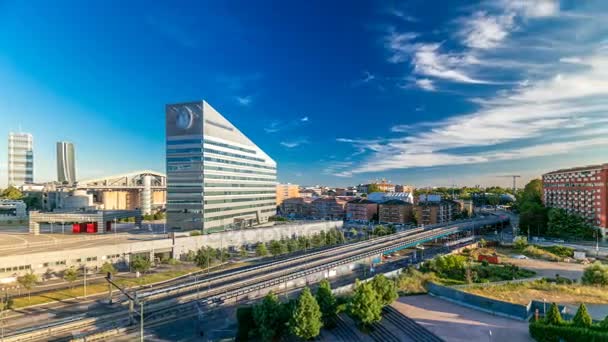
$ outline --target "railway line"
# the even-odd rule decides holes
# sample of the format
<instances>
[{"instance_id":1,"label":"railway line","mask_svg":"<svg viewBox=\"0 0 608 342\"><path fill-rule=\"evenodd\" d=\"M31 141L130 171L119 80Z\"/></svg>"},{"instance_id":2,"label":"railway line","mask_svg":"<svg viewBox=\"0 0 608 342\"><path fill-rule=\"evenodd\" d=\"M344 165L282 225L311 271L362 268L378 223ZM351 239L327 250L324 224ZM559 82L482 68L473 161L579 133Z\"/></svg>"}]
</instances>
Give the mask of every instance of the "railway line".
<instances>
[{"instance_id":1,"label":"railway line","mask_svg":"<svg viewBox=\"0 0 608 342\"><path fill-rule=\"evenodd\" d=\"M504 218L492 217L486 219L462 222L440 227L431 227L414 229L387 236L340 246L248 268L237 270L187 283L174 285L166 285L138 292L135 296L139 302L145 303L145 324L150 325L176 317L182 317L193 314L193 302L197 301L204 307L212 307L232 298L236 298L279 285L314 274L356 262L360 260L399 249L410 247L463 231L474 229L478 225L491 225L504 222ZM131 321L126 301L117 306L84 315L18 330L3 339L7 342L49 340L52 336L54 340L71 339L73 331L78 331L80 335L90 335L97 332L123 328ZM199 289L207 287L206 291L202 294Z\"/></svg>"}]
</instances>

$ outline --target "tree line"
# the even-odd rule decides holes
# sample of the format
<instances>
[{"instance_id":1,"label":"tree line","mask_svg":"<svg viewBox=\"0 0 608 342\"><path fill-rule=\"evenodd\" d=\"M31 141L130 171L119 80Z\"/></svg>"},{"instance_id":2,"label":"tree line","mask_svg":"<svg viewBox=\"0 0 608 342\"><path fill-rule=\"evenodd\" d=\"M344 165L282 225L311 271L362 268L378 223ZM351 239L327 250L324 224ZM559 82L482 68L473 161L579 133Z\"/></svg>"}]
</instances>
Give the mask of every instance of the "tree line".
<instances>
[{"instance_id":1,"label":"tree line","mask_svg":"<svg viewBox=\"0 0 608 342\"><path fill-rule=\"evenodd\" d=\"M332 292L330 284L326 279L321 282L314 296L308 287L304 288L297 300L293 300L282 303L276 294L271 292L260 303L253 306L237 308L237 317L238 327L236 341L247 341L255 337L263 341L270 341L277 340L287 335L292 335L305 340L312 339L320 335L322 327L329 329L335 327L338 313L344 312L351 316L362 327L367 327L381 320L381 315L383 307L390 304L398 298L395 282L382 275L378 275L368 282L356 281L354 291L351 296L338 298Z\"/></svg>"}]
</instances>

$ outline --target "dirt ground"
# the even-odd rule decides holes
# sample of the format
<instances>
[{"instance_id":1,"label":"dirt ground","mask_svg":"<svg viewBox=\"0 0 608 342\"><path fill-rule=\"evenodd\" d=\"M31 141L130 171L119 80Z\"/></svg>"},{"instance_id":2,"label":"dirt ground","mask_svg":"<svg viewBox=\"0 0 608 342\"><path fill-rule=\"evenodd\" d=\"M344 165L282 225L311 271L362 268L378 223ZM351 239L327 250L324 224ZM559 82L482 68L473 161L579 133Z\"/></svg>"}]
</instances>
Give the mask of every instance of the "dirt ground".
<instances>
[{"instance_id":1,"label":"dirt ground","mask_svg":"<svg viewBox=\"0 0 608 342\"><path fill-rule=\"evenodd\" d=\"M428 295L400 297L392 306L446 341L455 342L487 341L492 342L529 342L534 341L529 335L527 322L494 316L483 312L471 309Z\"/></svg>"},{"instance_id":2,"label":"dirt ground","mask_svg":"<svg viewBox=\"0 0 608 342\"><path fill-rule=\"evenodd\" d=\"M532 259L524 259L502 258L502 262L510 263L520 267L532 270L536 272L538 276L554 278L558 274L562 277L579 280L581 277L586 266L581 264L576 263L554 262Z\"/></svg>"}]
</instances>

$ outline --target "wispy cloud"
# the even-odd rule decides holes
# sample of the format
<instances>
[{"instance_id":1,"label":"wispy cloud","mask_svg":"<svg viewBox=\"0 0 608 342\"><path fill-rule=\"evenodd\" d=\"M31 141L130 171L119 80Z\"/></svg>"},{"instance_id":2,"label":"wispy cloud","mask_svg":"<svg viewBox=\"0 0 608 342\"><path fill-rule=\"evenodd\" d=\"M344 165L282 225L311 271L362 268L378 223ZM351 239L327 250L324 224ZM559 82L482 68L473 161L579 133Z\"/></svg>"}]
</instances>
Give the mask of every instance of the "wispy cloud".
<instances>
[{"instance_id":1,"label":"wispy cloud","mask_svg":"<svg viewBox=\"0 0 608 342\"><path fill-rule=\"evenodd\" d=\"M245 97L237 96L236 95L236 99L239 104L243 106L246 106L250 105L253 99L254 98L250 95L248 96L243 96Z\"/></svg>"},{"instance_id":2,"label":"wispy cloud","mask_svg":"<svg viewBox=\"0 0 608 342\"><path fill-rule=\"evenodd\" d=\"M398 133L403 132L408 134L398 138L358 139L341 138L337 141L351 144L357 152L364 150L367 156L359 164L333 170L337 176L349 176L353 174L419 167L426 167L483 163L569 153L581 149L608 147L608 138L603 134L608 128L608 121L605 116L608 111L608 48L599 47L593 55L576 58L577 63L585 67L566 71L559 69L553 77L529 82L526 86L519 86L479 102L480 108L469 114L456 116L436 122L393 126L392 131Z\"/></svg>"},{"instance_id":3,"label":"wispy cloud","mask_svg":"<svg viewBox=\"0 0 608 342\"><path fill-rule=\"evenodd\" d=\"M268 123L268 125L263 129L268 133L276 133L281 131L288 130L300 127L309 123L311 119L307 116L303 116L298 119L288 121L274 120Z\"/></svg>"},{"instance_id":4,"label":"wispy cloud","mask_svg":"<svg viewBox=\"0 0 608 342\"><path fill-rule=\"evenodd\" d=\"M436 89L434 83L431 79L425 78L423 79L417 79L415 82L418 87L424 90L429 91L436 91Z\"/></svg>"},{"instance_id":5,"label":"wispy cloud","mask_svg":"<svg viewBox=\"0 0 608 342\"><path fill-rule=\"evenodd\" d=\"M299 138L299 139L287 141L284 141L280 142L281 145L289 149L295 148L304 144L308 144L309 143L308 139L304 138Z\"/></svg>"}]
</instances>

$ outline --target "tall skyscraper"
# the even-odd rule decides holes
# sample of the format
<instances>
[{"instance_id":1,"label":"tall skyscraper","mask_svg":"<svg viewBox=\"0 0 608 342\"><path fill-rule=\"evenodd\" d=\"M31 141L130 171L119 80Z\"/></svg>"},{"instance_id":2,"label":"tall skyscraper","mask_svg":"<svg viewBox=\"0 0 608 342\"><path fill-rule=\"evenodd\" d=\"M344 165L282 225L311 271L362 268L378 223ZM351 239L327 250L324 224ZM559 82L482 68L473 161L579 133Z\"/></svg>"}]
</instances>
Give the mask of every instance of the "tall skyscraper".
<instances>
[{"instance_id":1,"label":"tall skyscraper","mask_svg":"<svg viewBox=\"0 0 608 342\"><path fill-rule=\"evenodd\" d=\"M10 132L8 142L8 184L14 186L19 186L26 184L33 183L33 138L31 134L27 133L16 133Z\"/></svg>"},{"instance_id":2,"label":"tall skyscraper","mask_svg":"<svg viewBox=\"0 0 608 342\"><path fill-rule=\"evenodd\" d=\"M71 184L75 183L76 179L75 166L75 158L74 145L69 142L57 142L57 177L58 182L63 183Z\"/></svg>"},{"instance_id":3,"label":"tall skyscraper","mask_svg":"<svg viewBox=\"0 0 608 342\"><path fill-rule=\"evenodd\" d=\"M203 229L205 233L232 228L246 227L266 222L276 211L276 163L270 157L206 102L202 101L189 103L166 105L167 207L167 226L172 229L188 230Z\"/></svg>"}]
</instances>

